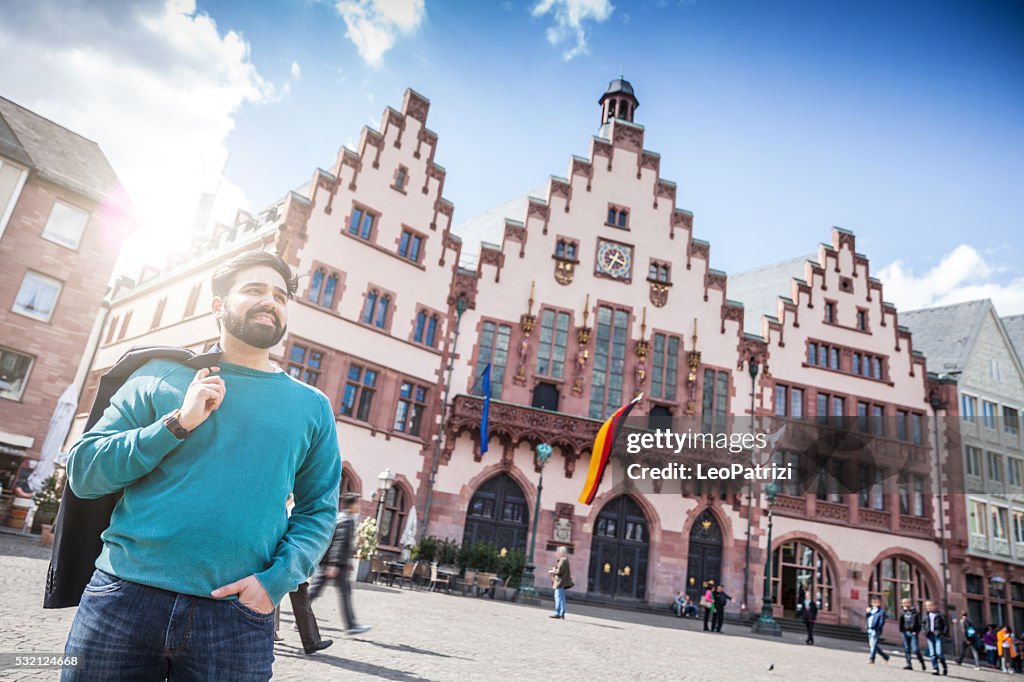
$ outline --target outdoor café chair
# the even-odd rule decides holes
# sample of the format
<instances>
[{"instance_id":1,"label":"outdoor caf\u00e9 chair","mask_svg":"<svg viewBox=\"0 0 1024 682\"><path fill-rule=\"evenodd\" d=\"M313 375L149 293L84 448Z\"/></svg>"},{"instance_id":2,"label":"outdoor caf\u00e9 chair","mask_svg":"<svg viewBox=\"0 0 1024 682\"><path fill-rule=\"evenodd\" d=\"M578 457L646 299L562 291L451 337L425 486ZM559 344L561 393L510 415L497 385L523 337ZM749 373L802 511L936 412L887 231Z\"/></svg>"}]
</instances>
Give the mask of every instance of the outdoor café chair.
<instances>
[{"instance_id":1,"label":"outdoor caf\u00e9 chair","mask_svg":"<svg viewBox=\"0 0 1024 682\"><path fill-rule=\"evenodd\" d=\"M450 578L446 575L439 575L437 562L433 562L430 566L430 591L436 591L438 585L443 585L446 591L450 591Z\"/></svg>"}]
</instances>

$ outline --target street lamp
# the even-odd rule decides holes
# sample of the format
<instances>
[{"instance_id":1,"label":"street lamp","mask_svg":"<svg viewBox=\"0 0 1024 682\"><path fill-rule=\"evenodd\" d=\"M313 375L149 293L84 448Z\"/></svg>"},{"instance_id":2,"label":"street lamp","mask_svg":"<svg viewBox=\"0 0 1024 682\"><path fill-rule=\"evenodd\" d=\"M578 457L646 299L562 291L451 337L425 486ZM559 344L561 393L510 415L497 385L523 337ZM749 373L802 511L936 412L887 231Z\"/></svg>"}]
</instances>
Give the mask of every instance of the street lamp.
<instances>
[{"instance_id":1,"label":"street lamp","mask_svg":"<svg viewBox=\"0 0 1024 682\"><path fill-rule=\"evenodd\" d=\"M752 500L753 480L748 481L747 502L748 509L744 572L743 600L741 604L743 611L743 617L746 618L748 613L750 554L752 527ZM751 396L751 433L754 434L754 425L756 386L756 381L759 371L759 364L756 356L751 355L748 364L748 370L752 381Z\"/></svg>"},{"instance_id":2,"label":"street lamp","mask_svg":"<svg viewBox=\"0 0 1024 682\"><path fill-rule=\"evenodd\" d=\"M781 636L781 628L774 618L772 611L772 596L771 592L773 571L772 531L773 507L780 487L773 480L765 486L765 492L768 504L767 558L765 572L763 598L761 615L751 628L755 634Z\"/></svg>"},{"instance_id":3,"label":"street lamp","mask_svg":"<svg viewBox=\"0 0 1024 682\"><path fill-rule=\"evenodd\" d=\"M536 446L536 458L540 468L540 475L535 503L529 552L527 558L518 593L518 600L524 603L538 603L535 585L535 571L534 556L541 497L543 486L543 468L552 455L552 447L547 443L542 443Z\"/></svg>"},{"instance_id":4,"label":"street lamp","mask_svg":"<svg viewBox=\"0 0 1024 682\"><path fill-rule=\"evenodd\" d=\"M395 480L395 476L388 467L378 475L378 503L376 519L377 531L377 538L378 546L380 543L381 528L384 505L387 494L393 486Z\"/></svg>"},{"instance_id":5,"label":"street lamp","mask_svg":"<svg viewBox=\"0 0 1024 682\"><path fill-rule=\"evenodd\" d=\"M929 396L929 403L933 410L935 463L936 469L936 483L938 503L938 513L940 524L940 542L943 591L943 612L948 619L949 613L948 586L949 582L948 567L948 558L946 542L946 532L944 522L945 513L944 508L944 499L942 469L942 452L939 439L939 410L947 408L938 391L932 390ZM960 643L954 639L954 655ZM945 379L947 375L940 375L939 380Z\"/></svg>"}]
</instances>

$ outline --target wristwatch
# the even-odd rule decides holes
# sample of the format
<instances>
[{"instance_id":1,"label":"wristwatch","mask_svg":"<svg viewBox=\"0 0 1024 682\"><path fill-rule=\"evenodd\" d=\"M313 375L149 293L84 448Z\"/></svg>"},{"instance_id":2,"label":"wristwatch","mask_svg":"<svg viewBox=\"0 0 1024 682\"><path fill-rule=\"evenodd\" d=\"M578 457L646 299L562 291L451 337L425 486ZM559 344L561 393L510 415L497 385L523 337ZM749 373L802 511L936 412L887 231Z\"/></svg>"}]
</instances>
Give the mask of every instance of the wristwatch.
<instances>
[{"instance_id":1,"label":"wristwatch","mask_svg":"<svg viewBox=\"0 0 1024 682\"><path fill-rule=\"evenodd\" d=\"M183 427L179 420L180 410L175 410L164 417L162 421L165 427L177 438L182 440L188 437L191 432Z\"/></svg>"}]
</instances>

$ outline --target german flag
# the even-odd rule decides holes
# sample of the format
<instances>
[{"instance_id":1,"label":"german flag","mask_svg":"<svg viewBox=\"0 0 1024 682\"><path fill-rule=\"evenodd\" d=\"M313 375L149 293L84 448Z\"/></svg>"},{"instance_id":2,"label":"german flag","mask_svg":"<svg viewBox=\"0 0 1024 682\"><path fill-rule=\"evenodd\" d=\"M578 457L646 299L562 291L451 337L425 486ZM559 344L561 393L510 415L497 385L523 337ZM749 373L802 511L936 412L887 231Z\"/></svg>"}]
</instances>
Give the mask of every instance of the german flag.
<instances>
[{"instance_id":1,"label":"german flag","mask_svg":"<svg viewBox=\"0 0 1024 682\"><path fill-rule=\"evenodd\" d=\"M592 447L590 463L587 477L584 488L579 498L579 502L587 505L591 505L602 480L611 452L612 448L621 428L622 424L632 409L642 398L644 394L639 394L628 403L622 406L606 420L599 430Z\"/></svg>"}]
</instances>

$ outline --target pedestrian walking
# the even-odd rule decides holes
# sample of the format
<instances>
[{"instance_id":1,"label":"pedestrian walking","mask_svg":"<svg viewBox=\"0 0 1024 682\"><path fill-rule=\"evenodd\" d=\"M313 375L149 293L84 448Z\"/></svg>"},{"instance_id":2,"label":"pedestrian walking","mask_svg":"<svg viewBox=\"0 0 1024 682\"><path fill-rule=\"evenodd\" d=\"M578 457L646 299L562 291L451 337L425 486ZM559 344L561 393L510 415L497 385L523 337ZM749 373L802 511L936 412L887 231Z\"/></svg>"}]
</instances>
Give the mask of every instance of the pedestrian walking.
<instances>
[{"instance_id":1,"label":"pedestrian walking","mask_svg":"<svg viewBox=\"0 0 1024 682\"><path fill-rule=\"evenodd\" d=\"M214 680L268 680L272 675L274 607L310 575L329 542L336 508L341 468L333 409L323 393L271 365L270 351L285 336L288 302L298 287L286 262L270 252L248 251L225 262L213 272L211 308L220 330L217 364L202 369L166 359L148 361L116 390L100 420L71 447L67 467L71 489L78 498L91 499L121 493L102 538L103 546L69 632L64 652L82 662L81 667L63 669L63 680L163 679L173 670L176 676ZM290 519L280 514L281 507L292 490L298 503Z\"/></svg>"},{"instance_id":2,"label":"pedestrian walking","mask_svg":"<svg viewBox=\"0 0 1024 682\"><path fill-rule=\"evenodd\" d=\"M704 631L709 631L709 621L714 610L714 602L713 593L715 586L714 580L709 580L704 584L705 590L700 602L700 606L704 608L703 621L703 627Z\"/></svg>"},{"instance_id":3,"label":"pedestrian walking","mask_svg":"<svg viewBox=\"0 0 1024 682\"><path fill-rule=\"evenodd\" d=\"M308 591L309 582L302 582L297 589L289 593L289 597L295 619L295 626L306 654L311 655L332 645L334 640L321 638L318 625L312 610ZM274 641L278 642L284 639L279 633L281 606L279 605L275 611L274 633ZM290 518L294 505L294 495L290 493L286 503L286 512Z\"/></svg>"},{"instance_id":4,"label":"pedestrian walking","mask_svg":"<svg viewBox=\"0 0 1024 682\"><path fill-rule=\"evenodd\" d=\"M986 655L986 660L989 666L993 668L997 668L997 642L996 629L994 625L989 624L983 636L983 642Z\"/></svg>"},{"instance_id":5,"label":"pedestrian walking","mask_svg":"<svg viewBox=\"0 0 1024 682\"><path fill-rule=\"evenodd\" d=\"M798 617L803 621L807 630L807 636L805 643L809 645L814 645L814 639L813 632L819 608L816 601L805 583L801 588L800 598L797 604Z\"/></svg>"},{"instance_id":6,"label":"pedestrian walking","mask_svg":"<svg viewBox=\"0 0 1024 682\"><path fill-rule=\"evenodd\" d=\"M331 582L337 587L340 597L340 608L346 635L353 636L370 630L372 626L360 625L355 616L352 605L351 584L353 541L355 534L355 523L360 497L355 493L346 493L343 497L334 535L329 549L322 559L311 583L309 594L311 602L319 596L326 583Z\"/></svg>"},{"instance_id":7,"label":"pedestrian walking","mask_svg":"<svg viewBox=\"0 0 1024 682\"><path fill-rule=\"evenodd\" d=\"M552 578L552 585L554 593L555 611L549 618L564 619L566 607L566 590L575 586L572 580L570 567L565 546L558 546L556 553L556 565L548 570Z\"/></svg>"},{"instance_id":8,"label":"pedestrian walking","mask_svg":"<svg viewBox=\"0 0 1024 682\"><path fill-rule=\"evenodd\" d=\"M980 669L980 663L978 654L979 648L983 649L983 645L980 635L976 627L969 618L968 614L965 610L961 616L961 624L963 635L963 646L956 664L961 665L968 649L972 655L975 665L975 669Z\"/></svg>"},{"instance_id":9,"label":"pedestrian walking","mask_svg":"<svg viewBox=\"0 0 1024 682\"><path fill-rule=\"evenodd\" d=\"M927 670L920 647L919 636L922 626L920 614L913 605L911 599L905 598L900 601L902 609L899 620L899 628L903 641L903 646L906 659L905 669L912 670L912 656L916 655L922 670Z\"/></svg>"},{"instance_id":10,"label":"pedestrian walking","mask_svg":"<svg viewBox=\"0 0 1024 682\"><path fill-rule=\"evenodd\" d=\"M880 642L886 620L886 611L882 608L880 598L876 597L872 597L870 601L870 605L866 611L866 627L868 636L869 650L869 663L874 665L876 654L880 655L887 664L889 660L889 655L881 649Z\"/></svg>"},{"instance_id":11,"label":"pedestrian walking","mask_svg":"<svg viewBox=\"0 0 1024 682\"><path fill-rule=\"evenodd\" d=\"M928 599L925 603L925 611L923 627L928 646L928 653L932 663L933 675L939 675L939 665L941 662L942 675L948 675L947 665L943 653L943 639L948 632L946 618L938 611L934 602Z\"/></svg>"},{"instance_id":12,"label":"pedestrian walking","mask_svg":"<svg viewBox=\"0 0 1024 682\"><path fill-rule=\"evenodd\" d=\"M1001 670L1005 673L1013 673L1013 659L1016 655L1016 651L1013 639L1013 634L1012 629L1007 625L1005 625L996 632L997 648L997 656L1001 663Z\"/></svg>"},{"instance_id":13,"label":"pedestrian walking","mask_svg":"<svg viewBox=\"0 0 1024 682\"><path fill-rule=\"evenodd\" d=\"M288 595L291 603L296 626L305 654L310 655L327 648L333 644L333 639L322 639L317 622L311 607L311 600L309 596L309 582L302 582L297 589ZM284 641L279 633L280 623L280 605L275 612L275 641Z\"/></svg>"},{"instance_id":14,"label":"pedestrian walking","mask_svg":"<svg viewBox=\"0 0 1024 682\"><path fill-rule=\"evenodd\" d=\"M723 624L726 606L727 602L731 600L731 596L726 593L723 586L718 584L712 596L713 604L712 631L717 632L721 632Z\"/></svg>"}]
</instances>

